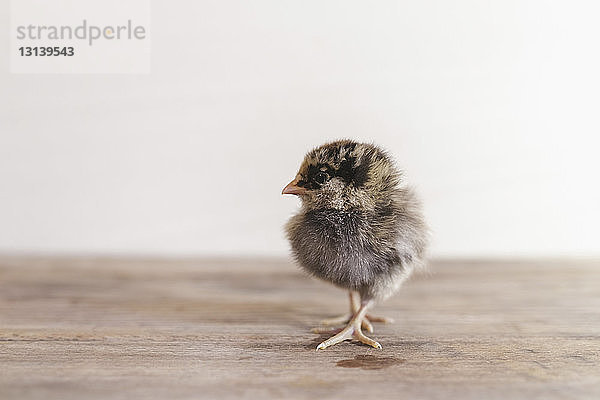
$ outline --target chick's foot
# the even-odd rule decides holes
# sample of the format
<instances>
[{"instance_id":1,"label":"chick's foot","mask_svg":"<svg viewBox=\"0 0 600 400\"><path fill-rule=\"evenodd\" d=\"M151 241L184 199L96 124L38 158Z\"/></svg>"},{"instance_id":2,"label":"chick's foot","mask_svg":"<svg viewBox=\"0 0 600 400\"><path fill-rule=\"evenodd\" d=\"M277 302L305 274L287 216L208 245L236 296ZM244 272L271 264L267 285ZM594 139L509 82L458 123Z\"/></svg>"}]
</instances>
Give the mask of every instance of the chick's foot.
<instances>
[{"instance_id":1,"label":"chick's foot","mask_svg":"<svg viewBox=\"0 0 600 400\"><path fill-rule=\"evenodd\" d=\"M354 291L349 291L350 309L350 313L345 314L334 318L326 319L321 321L319 325L326 326L347 325L359 312L361 305L360 295ZM395 322L392 318L374 316L367 314L362 318L361 327L369 333L373 333L373 327L372 322L391 323ZM312 332L321 333L331 332L331 330L327 330L320 328L314 328Z\"/></svg>"},{"instance_id":2,"label":"chick's foot","mask_svg":"<svg viewBox=\"0 0 600 400\"><path fill-rule=\"evenodd\" d=\"M357 321L357 323L349 323L346 327L330 338L324 341L317 346L317 350L324 349L328 347L342 342L346 340L351 340L353 339L378 349L381 349L382 347L378 342L368 337L362 333L361 323ZM336 331L329 331L331 332L313 330L314 332L319 333L332 333Z\"/></svg>"},{"instance_id":3,"label":"chick's foot","mask_svg":"<svg viewBox=\"0 0 600 400\"><path fill-rule=\"evenodd\" d=\"M320 325L327 326L345 325L346 324L352 319L353 315L354 314L348 313L343 315L336 317L325 319L320 321Z\"/></svg>"},{"instance_id":4,"label":"chick's foot","mask_svg":"<svg viewBox=\"0 0 600 400\"><path fill-rule=\"evenodd\" d=\"M391 323L395 322L391 318L366 315L363 319L361 325L362 329L363 329L370 333L374 333L372 322ZM329 326L344 325L349 323L353 316L352 314L344 314L344 315L332 318L321 320L319 324L326 327ZM331 331L331 329L323 328L318 327L313 329L313 332L320 333Z\"/></svg>"},{"instance_id":5,"label":"chick's foot","mask_svg":"<svg viewBox=\"0 0 600 400\"><path fill-rule=\"evenodd\" d=\"M353 339L378 349L381 349L381 345L374 340L369 338L363 334L362 329L366 314L367 309L372 305L372 301L370 300L363 303L348 323L346 327L330 338L326 340L317 346L317 350L324 349L328 347L344 341ZM312 330L318 333L332 333L335 331L320 331ZM368 325L372 332L372 325L367 321Z\"/></svg>"}]
</instances>

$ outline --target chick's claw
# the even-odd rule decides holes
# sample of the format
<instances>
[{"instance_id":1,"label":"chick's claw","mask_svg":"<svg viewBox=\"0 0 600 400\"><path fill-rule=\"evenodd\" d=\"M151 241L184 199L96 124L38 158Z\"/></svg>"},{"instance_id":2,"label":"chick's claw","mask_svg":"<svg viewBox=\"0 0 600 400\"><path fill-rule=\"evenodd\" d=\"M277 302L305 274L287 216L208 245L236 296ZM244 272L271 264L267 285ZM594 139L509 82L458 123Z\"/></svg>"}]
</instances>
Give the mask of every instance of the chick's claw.
<instances>
[{"instance_id":1,"label":"chick's claw","mask_svg":"<svg viewBox=\"0 0 600 400\"><path fill-rule=\"evenodd\" d=\"M382 346L376 341L366 336L360 330L356 332L356 336L355 338L361 342L377 349L382 349Z\"/></svg>"}]
</instances>

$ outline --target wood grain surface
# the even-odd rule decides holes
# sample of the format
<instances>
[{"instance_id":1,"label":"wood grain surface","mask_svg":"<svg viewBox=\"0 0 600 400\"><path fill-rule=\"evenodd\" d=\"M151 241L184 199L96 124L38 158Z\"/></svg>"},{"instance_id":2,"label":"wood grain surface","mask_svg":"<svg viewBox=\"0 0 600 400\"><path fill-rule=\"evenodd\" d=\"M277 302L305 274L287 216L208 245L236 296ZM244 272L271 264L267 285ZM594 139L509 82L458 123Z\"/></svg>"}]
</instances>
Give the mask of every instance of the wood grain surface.
<instances>
[{"instance_id":1,"label":"wood grain surface","mask_svg":"<svg viewBox=\"0 0 600 400\"><path fill-rule=\"evenodd\" d=\"M336 399L600 399L600 265L594 261L433 261L429 271L410 280L399 293L373 311L396 319L393 325L376 325L373 337L383 345L382 351L347 342L319 352L314 347L327 336L309 332L322 319L347 311L346 293L305 276L286 260L210 260L0 257L0 399L259 399L263 398Z\"/></svg>"}]
</instances>

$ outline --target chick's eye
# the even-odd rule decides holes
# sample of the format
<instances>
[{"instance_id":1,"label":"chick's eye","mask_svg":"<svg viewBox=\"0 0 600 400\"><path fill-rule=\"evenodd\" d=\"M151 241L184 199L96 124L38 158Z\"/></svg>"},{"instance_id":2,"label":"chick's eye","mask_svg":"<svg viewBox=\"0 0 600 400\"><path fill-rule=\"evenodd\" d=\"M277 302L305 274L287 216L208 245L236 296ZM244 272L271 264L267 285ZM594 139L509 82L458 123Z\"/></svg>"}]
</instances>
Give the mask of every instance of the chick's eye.
<instances>
[{"instance_id":1,"label":"chick's eye","mask_svg":"<svg viewBox=\"0 0 600 400\"><path fill-rule=\"evenodd\" d=\"M314 179L317 183L322 184L326 182L329 178L328 174L324 172L320 172L315 175Z\"/></svg>"}]
</instances>

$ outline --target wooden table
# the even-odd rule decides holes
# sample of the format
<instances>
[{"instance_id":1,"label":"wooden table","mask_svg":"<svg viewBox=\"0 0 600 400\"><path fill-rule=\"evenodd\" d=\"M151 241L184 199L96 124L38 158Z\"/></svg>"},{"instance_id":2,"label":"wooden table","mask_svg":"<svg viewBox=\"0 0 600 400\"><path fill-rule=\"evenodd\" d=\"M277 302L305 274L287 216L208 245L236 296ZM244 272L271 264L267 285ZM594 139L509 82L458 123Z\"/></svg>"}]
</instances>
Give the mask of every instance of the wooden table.
<instances>
[{"instance_id":1,"label":"wooden table","mask_svg":"<svg viewBox=\"0 0 600 400\"><path fill-rule=\"evenodd\" d=\"M346 293L305 276L286 260L214 260L43 258L0 256L0 399L96 399L264 398L357 399L380 398L409 399L600 399L600 265L593 261L435 261L429 273L414 277L398 294L374 311L396 319L394 325L376 325L373 337L383 345L382 351L347 342L319 352L314 347L325 338L309 331L321 319L347 311Z\"/></svg>"}]
</instances>

